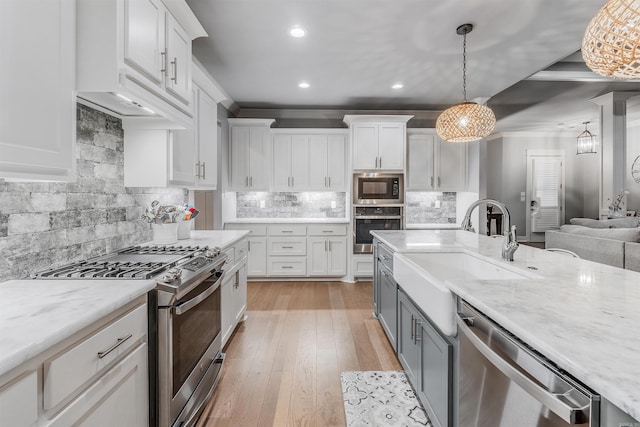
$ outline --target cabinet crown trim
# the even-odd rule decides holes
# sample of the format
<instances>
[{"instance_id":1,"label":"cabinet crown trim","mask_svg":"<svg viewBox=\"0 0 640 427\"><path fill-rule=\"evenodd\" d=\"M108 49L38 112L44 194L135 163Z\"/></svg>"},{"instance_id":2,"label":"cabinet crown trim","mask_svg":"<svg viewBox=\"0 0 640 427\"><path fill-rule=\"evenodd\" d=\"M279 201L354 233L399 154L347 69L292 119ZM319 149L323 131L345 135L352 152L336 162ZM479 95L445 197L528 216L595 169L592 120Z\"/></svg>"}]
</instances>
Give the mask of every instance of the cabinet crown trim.
<instances>
[{"instance_id":1,"label":"cabinet crown trim","mask_svg":"<svg viewBox=\"0 0 640 427\"><path fill-rule=\"evenodd\" d=\"M269 119L237 118L228 118L228 123L232 126L263 126L270 127L275 121L275 119Z\"/></svg>"},{"instance_id":2,"label":"cabinet crown trim","mask_svg":"<svg viewBox=\"0 0 640 427\"><path fill-rule=\"evenodd\" d=\"M360 122L379 122L406 123L415 116L413 115L345 115L343 119L344 122L349 125L353 123Z\"/></svg>"}]
</instances>

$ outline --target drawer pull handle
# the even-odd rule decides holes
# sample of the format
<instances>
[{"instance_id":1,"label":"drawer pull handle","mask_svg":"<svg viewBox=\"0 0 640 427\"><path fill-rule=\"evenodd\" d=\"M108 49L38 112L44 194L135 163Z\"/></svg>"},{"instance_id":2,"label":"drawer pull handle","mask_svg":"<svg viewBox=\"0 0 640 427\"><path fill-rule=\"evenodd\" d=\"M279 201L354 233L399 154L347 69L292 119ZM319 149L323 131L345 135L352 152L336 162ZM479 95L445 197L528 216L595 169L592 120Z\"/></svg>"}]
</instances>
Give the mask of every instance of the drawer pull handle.
<instances>
[{"instance_id":1,"label":"drawer pull handle","mask_svg":"<svg viewBox=\"0 0 640 427\"><path fill-rule=\"evenodd\" d=\"M331 230L324 230L321 232L326 233L332 233L335 231Z\"/></svg>"},{"instance_id":2,"label":"drawer pull handle","mask_svg":"<svg viewBox=\"0 0 640 427\"><path fill-rule=\"evenodd\" d=\"M123 338L118 338L115 344L110 347L109 349L97 353L99 359L101 359L105 357L126 341L132 337L132 334L130 334Z\"/></svg>"},{"instance_id":3,"label":"drawer pull handle","mask_svg":"<svg viewBox=\"0 0 640 427\"><path fill-rule=\"evenodd\" d=\"M283 233L293 233L293 230L282 230Z\"/></svg>"},{"instance_id":4,"label":"drawer pull handle","mask_svg":"<svg viewBox=\"0 0 640 427\"><path fill-rule=\"evenodd\" d=\"M282 266L283 269L291 269L294 267L292 266Z\"/></svg>"},{"instance_id":5,"label":"drawer pull handle","mask_svg":"<svg viewBox=\"0 0 640 427\"><path fill-rule=\"evenodd\" d=\"M283 249L293 249L293 246L282 246Z\"/></svg>"}]
</instances>

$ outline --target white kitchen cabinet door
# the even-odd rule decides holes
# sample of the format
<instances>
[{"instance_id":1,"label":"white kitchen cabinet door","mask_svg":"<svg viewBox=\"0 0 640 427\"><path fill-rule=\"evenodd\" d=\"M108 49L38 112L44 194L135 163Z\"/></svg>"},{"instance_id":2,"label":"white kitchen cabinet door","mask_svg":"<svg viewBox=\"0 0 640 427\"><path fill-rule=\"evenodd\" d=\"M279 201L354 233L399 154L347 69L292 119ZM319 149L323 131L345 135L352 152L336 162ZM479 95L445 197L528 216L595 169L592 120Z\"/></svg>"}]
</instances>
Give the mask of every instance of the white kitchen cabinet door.
<instances>
[{"instance_id":1,"label":"white kitchen cabinet door","mask_svg":"<svg viewBox=\"0 0 640 427\"><path fill-rule=\"evenodd\" d=\"M184 101L188 103L192 85L191 74L192 59L191 48L192 44L190 38L184 29L182 28L171 14L166 13L166 65L166 89Z\"/></svg>"},{"instance_id":2,"label":"white kitchen cabinet door","mask_svg":"<svg viewBox=\"0 0 640 427\"><path fill-rule=\"evenodd\" d=\"M267 190L269 186L266 163L267 149L267 140L268 128L245 126L232 126L231 131L231 186L233 190L246 191L258 191Z\"/></svg>"},{"instance_id":3,"label":"white kitchen cabinet door","mask_svg":"<svg viewBox=\"0 0 640 427\"><path fill-rule=\"evenodd\" d=\"M327 175L327 165L329 161L328 155L327 136L325 135L309 135L309 158L308 162L309 178L308 188L315 191L320 190L326 190L328 182Z\"/></svg>"},{"instance_id":4,"label":"white kitchen cabinet door","mask_svg":"<svg viewBox=\"0 0 640 427\"><path fill-rule=\"evenodd\" d=\"M309 188L309 164L315 160L309 157L309 137L306 135L293 135L291 142L291 190L296 191L302 191Z\"/></svg>"},{"instance_id":5,"label":"white kitchen cabinet door","mask_svg":"<svg viewBox=\"0 0 640 427\"><path fill-rule=\"evenodd\" d=\"M165 10L160 0L124 0L124 62L144 75L159 86L162 82L165 63ZM188 91L185 96L189 95Z\"/></svg>"},{"instance_id":6,"label":"white kitchen cabinet door","mask_svg":"<svg viewBox=\"0 0 640 427\"><path fill-rule=\"evenodd\" d=\"M274 135L272 151L273 151L272 183L274 191L290 191L291 175L291 155L292 157L291 145L292 135Z\"/></svg>"},{"instance_id":7,"label":"white kitchen cabinet door","mask_svg":"<svg viewBox=\"0 0 640 427\"><path fill-rule=\"evenodd\" d=\"M346 237L334 237L333 238L308 236L307 241L307 272L309 276L342 276L346 274L347 252L347 241Z\"/></svg>"},{"instance_id":8,"label":"white kitchen cabinet door","mask_svg":"<svg viewBox=\"0 0 640 427\"><path fill-rule=\"evenodd\" d=\"M466 177L467 163L466 156L468 143L451 143L444 141L437 137L439 152L437 157L438 163L438 174L436 182L436 191L463 191L466 187Z\"/></svg>"},{"instance_id":9,"label":"white kitchen cabinet door","mask_svg":"<svg viewBox=\"0 0 640 427\"><path fill-rule=\"evenodd\" d=\"M235 299L234 295L235 279L235 271L230 274L225 273L225 277L221 285L221 292L220 296L221 300L221 320L222 344L225 345L232 333L235 325L234 321L235 317Z\"/></svg>"},{"instance_id":10,"label":"white kitchen cabinet door","mask_svg":"<svg viewBox=\"0 0 640 427\"><path fill-rule=\"evenodd\" d=\"M378 169L387 170L397 170L402 171L404 168L404 157L405 135L406 125L403 123L380 123L378 129Z\"/></svg>"},{"instance_id":11,"label":"white kitchen cabinet door","mask_svg":"<svg viewBox=\"0 0 640 427\"><path fill-rule=\"evenodd\" d=\"M0 49L3 54L0 75L0 177L33 180L74 181L76 177L76 158L75 154L76 122L75 72L76 60L76 4L74 0L52 1L0 0Z\"/></svg>"},{"instance_id":12,"label":"white kitchen cabinet door","mask_svg":"<svg viewBox=\"0 0 640 427\"><path fill-rule=\"evenodd\" d=\"M171 165L169 167L170 174L169 179L169 184L177 186L196 186L196 179L195 166L197 159L196 132L192 129L171 131L169 136Z\"/></svg>"},{"instance_id":13,"label":"white kitchen cabinet door","mask_svg":"<svg viewBox=\"0 0 640 427\"><path fill-rule=\"evenodd\" d=\"M238 269L237 274L234 290L235 323L236 325L243 320L246 309L247 301L247 265L245 261Z\"/></svg>"},{"instance_id":14,"label":"white kitchen cabinet door","mask_svg":"<svg viewBox=\"0 0 640 427\"><path fill-rule=\"evenodd\" d=\"M434 191L435 187L434 154L434 135L420 134L408 134L408 156L407 191Z\"/></svg>"},{"instance_id":15,"label":"white kitchen cabinet door","mask_svg":"<svg viewBox=\"0 0 640 427\"><path fill-rule=\"evenodd\" d=\"M197 169L198 179L197 188L217 189L218 148L217 103L202 90L198 90L197 115L197 132L198 162Z\"/></svg>"},{"instance_id":16,"label":"white kitchen cabinet door","mask_svg":"<svg viewBox=\"0 0 640 427\"><path fill-rule=\"evenodd\" d=\"M377 169L378 161L378 127L377 123L355 123L353 126L353 170L370 169Z\"/></svg>"},{"instance_id":17,"label":"white kitchen cabinet door","mask_svg":"<svg viewBox=\"0 0 640 427\"><path fill-rule=\"evenodd\" d=\"M29 426L34 424L38 418L38 375L36 371L31 371L30 373L22 375L20 379L12 381L8 384L0 387L0 425L5 426Z\"/></svg>"},{"instance_id":18,"label":"white kitchen cabinet door","mask_svg":"<svg viewBox=\"0 0 640 427\"><path fill-rule=\"evenodd\" d=\"M328 238L328 247L327 258L328 258L326 274L330 276L342 276L347 274L347 241L346 237L336 237L334 238Z\"/></svg>"},{"instance_id":19,"label":"white kitchen cabinet door","mask_svg":"<svg viewBox=\"0 0 640 427\"><path fill-rule=\"evenodd\" d=\"M408 150L407 191L462 191L466 188L467 150L467 143L449 143L440 139L435 134L422 132L418 133L409 133L408 138Z\"/></svg>"},{"instance_id":20,"label":"white kitchen cabinet door","mask_svg":"<svg viewBox=\"0 0 640 427\"><path fill-rule=\"evenodd\" d=\"M307 244L308 248L307 253L307 272L309 276L325 276L327 273L328 257L327 253L328 251L328 246L327 239L323 237L307 237Z\"/></svg>"},{"instance_id":21,"label":"white kitchen cabinet door","mask_svg":"<svg viewBox=\"0 0 640 427\"><path fill-rule=\"evenodd\" d=\"M347 186L346 147L347 147L345 135L329 135L327 141L327 189L334 191L345 191Z\"/></svg>"},{"instance_id":22,"label":"white kitchen cabinet door","mask_svg":"<svg viewBox=\"0 0 640 427\"><path fill-rule=\"evenodd\" d=\"M266 263L267 265L266 237L250 237L248 240L247 275L252 276L266 276L267 272Z\"/></svg>"}]
</instances>

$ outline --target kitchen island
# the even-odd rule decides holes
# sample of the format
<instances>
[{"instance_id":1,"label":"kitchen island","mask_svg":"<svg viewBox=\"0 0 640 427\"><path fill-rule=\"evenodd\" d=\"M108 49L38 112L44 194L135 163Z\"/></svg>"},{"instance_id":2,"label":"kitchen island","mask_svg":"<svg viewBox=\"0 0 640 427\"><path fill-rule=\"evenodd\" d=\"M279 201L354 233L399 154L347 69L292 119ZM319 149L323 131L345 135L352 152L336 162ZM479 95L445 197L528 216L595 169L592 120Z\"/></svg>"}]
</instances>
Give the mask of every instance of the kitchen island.
<instances>
[{"instance_id":1,"label":"kitchen island","mask_svg":"<svg viewBox=\"0 0 640 427\"><path fill-rule=\"evenodd\" d=\"M640 332L637 327L640 321L640 273L633 272L520 245L512 262L501 261L502 238L492 238L464 231L435 230L431 231L377 231L371 233L394 252L394 259L408 252L464 252L486 258L496 263L503 263L512 269L535 274L523 279L499 280L449 280L444 283L454 294L468 302L518 338L542 354L559 367L592 389L606 400L636 419L640 419Z\"/></svg>"}]
</instances>

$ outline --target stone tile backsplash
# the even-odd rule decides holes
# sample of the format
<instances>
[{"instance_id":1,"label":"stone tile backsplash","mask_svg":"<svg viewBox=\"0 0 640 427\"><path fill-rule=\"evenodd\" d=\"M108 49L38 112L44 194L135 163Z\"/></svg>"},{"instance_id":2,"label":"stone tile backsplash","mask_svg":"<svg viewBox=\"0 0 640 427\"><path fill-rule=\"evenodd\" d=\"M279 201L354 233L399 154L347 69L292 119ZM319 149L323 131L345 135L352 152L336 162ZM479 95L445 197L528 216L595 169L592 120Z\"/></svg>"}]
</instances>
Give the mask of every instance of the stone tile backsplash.
<instances>
[{"instance_id":1,"label":"stone tile backsplash","mask_svg":"<svg viewBox=\"0 0 640 427\"><path fill-rule=\"evenodd\" d=\"M77 113L77 181L69 183L29 182L8 182L0 179L0 277L0 281L27 277L32 273L52 267L108 253L122 248L151 240L152 236L150 225L138 220L149 203L156 199L165 204L188 203L188 191L183 189L145 188L125 188L123 182L124 146L122 125L119 119L79 104Z\"/></svg>"},{"instance_id":2,"label":"stone tile backsplash","mask_svg":"<svg viewBox=\"0 0 640 427\"><path fill-rule=\"evenodd\" d=\"M236 197L236 218L346 218L346 193L342 192L237 192ZM335 208L331 208L334 201Z\"/></svg>"},{"instance_id":3,"label":"stone tile backsplash","mask_svg":"<svg viewBox=\"0 0 640 427\"><path fill-rule=\"evenodd\" d=\"M456 192L407 192L405 199L405 212L407 224L437 224L456 223ZM438 201L441 207L436 207Z\"/></svg>"}]
</instances>

